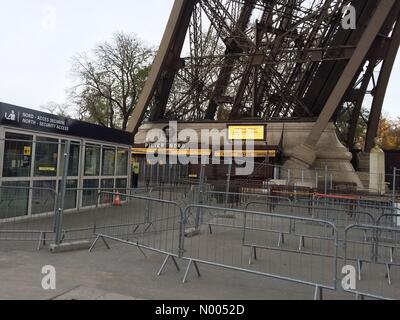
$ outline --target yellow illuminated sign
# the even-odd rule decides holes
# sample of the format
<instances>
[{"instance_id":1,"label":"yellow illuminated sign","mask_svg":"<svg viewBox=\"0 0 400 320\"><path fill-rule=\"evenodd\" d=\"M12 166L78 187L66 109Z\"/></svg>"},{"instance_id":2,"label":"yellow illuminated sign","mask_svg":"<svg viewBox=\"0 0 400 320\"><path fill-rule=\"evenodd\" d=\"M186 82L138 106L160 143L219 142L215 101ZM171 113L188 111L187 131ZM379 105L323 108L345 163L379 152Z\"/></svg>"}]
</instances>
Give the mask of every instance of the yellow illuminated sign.
<instances>
[{"instance_id":1,"label":"yellow illuminated sign","mask_svg":"<svg viewBox=\"0 0 400 320\"><path fill-rule=\"evenodd\" d=\"M26 146L25 148L24 146L24 156L31 156L31 148L30 146Z\"/></svg>"},{"instance_id":2,"label":"yellow illuminated sign","mask_svg":"<svg viewBox=\"0 0 400 320\"><path fill-rule=\"evenodd\" d=\"M260 141L265 140L265 126L261 125L251 125L247 126L239 125L230 125L232 126L228 126L229 138L229 140L249 140Z\"/></svg>"},{"instance_id":3,"label":"yellow illuminated sign","mask_svg":"<svg viewBox=\"0 0 400 320\"><path fill-rule=\"evenodd\" d=\"M244 151L246 150L240 151L234 151L230 150L232 151L217 151L214 156L218 158L220 157L239 158L243 157L246 158L260 158L271 157L273 158L277 156L277 151L275 150L250 150Z\"/></svg>"},{"instance_id":4,"label":"yellow illuminated sign","mask_svg":"<svg viewBox=\"0 0 400 320\"><path fill-rule=\"evenodd\" d=\"M54 167L39 167L39 171L44 172L55 172L56 170L56 168Z\"/></svg>"},{"instance_id":5,"label":"yellow illuminated sign","mask_svg":"<svg viewBox=\"0 0 400 320\"><path fill-rule=\"evenodd\" d=\"M135 155L140 155L155 154L155 153L172 156L210 156L211 154L211 150L209 149L177 149L155 148L133 148L132 150L132 154Z\"/></svg>"},{"instance_id":6,"label":"yellow illuminated sign","mask_svg":"<svg viewBox=\"0 0 400 320\"><path fill-rule=\"evenodd\" d=\"M199 156L211 156L211 150L207 149L185 149L181 150L175 149L164 149L132 148L132 155L141 155L154 154L156 153L165 155L176 156L190 156L194 157ZM221 157L225 157L238 158L242 157L251 158L264 158L269 157L273 158L277 156L277 150L250 150L244 151L236 150L237 151L229 150L213 152L213 156L218 158Z\"/></svg>"}]
</instances>

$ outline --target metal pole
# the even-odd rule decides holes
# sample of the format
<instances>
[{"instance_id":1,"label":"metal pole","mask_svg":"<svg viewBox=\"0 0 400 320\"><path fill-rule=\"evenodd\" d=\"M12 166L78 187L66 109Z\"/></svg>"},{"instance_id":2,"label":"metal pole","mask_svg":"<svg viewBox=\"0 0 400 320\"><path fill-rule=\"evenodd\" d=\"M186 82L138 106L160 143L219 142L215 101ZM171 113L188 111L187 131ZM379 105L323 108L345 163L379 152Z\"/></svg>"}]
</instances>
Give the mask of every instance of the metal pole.
<instances>
[{"instance_id":1,"label":"metal pole","mask_svg":"<svg viewBox=\"0 0 400 320\"><path fill-rule=\"evenodd\" d=\"M277 180L279 179L279 169L276 165L274 168L274 179Z\"/></svg>"},{"instance_id":2,"label":"metal pole","mask_svg":"<svg viewBox=\"0 0 400 320\"><path fill-rule=\"evenodd\" d=\"M55 244L60 246L62 239L62 221L64 209L65 202L65 198L67 183L69 163L69 159L71 142L67 140L65 144L64 159L64 163L63 174L60 187L57 204L57 212L55 218L56 223L55 224Z\"/></svg>"},{"instance_id":3,"label":"metal pole","mask_svg":"<svg viewBox=\"0 0 400 320\"><path fill-rule=\"evenodd\" d=\"M396 182L397 168L394 168L393 177L393 205L395 205L396 201Z\"/></svg>"},{"instance_id":4,"label":"metal pole","mask_svg":"<svg viewBox=\"0 0 400 320\"><path fill-rule=\"evenodd\" d=\"M328 194L328 166L325 166L325 190L324 189L325 194Z\"/></svg>"},{"instance_id":5,"label":"metal pole","mask_svg":"<svg viewBox=\"0 0 400 320\"><path fill-rule=\"evenodd\" d=\"M198 204L201 205L202 205L204 201L203 197L205 174L205 164L201 165L200 174L199 184L198 189ZM196 218L196 226L195 224L196 230L198 229L200 225L200 221L202 214L202 209L200 208L198 208Z\"/></svg>"},{"instance_id":6,"label":"metal pole","mask_svg":"<svg viewBox=\"0 0 400 320\"><path fill-rule=\"evenodd\" d=\"M228 199L230 191L231 178L232 170L232 163L229 163L227 177L226 193L225 198L225 208L229 207L228 206Z\"/></svg>"}]
</instances>

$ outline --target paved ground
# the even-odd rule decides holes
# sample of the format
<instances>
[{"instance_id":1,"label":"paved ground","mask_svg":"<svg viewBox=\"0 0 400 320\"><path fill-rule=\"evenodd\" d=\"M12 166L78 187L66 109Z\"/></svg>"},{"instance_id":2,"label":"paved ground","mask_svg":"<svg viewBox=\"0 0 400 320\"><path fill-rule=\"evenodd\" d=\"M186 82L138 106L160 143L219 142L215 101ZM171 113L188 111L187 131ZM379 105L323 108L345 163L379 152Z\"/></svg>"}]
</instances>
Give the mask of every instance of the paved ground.
<instances>
[{"instance_id":1,"label":"paved ground","mask_svg":"<svg viewBox=\"0 0 400 320\"><path fill-rule=\"evenodd\" d=\"M91 288L106 292L139 299L232 299L236 300L257 299L309 299L313 297L313 289L289 285L276 281L245 274L202 266L202 278L198 279L193 271L187 284L182 284L183 270L179 273L174 269L172 264L168 266L164 275L160 277L155 276L163 261L163 257L157 254L149 254L146 259L137 249L113 243L111 251L100 248L90 255L86 251L53 255L47 252L11 251L0 253L0 299L52 299L79 287ZM57 271L57 291L44 291L41 286L42 277L41 270L44 265L53 265ZM78 299L94 299L93 293L89 291L86 295L81 293Z\"/></svg>"},{"instance_id":2,"label":"paved ground","mask_svg":"<svg viewBox=\"0 0 400 320\"><path fill-rule=\"evenodd\" d=\"M181 272L177 272L172 263L168 265L165 274L160 277L156 275L165 257L152 253L147 253L147 258L136 248L113 243L110 251L101 246L90 254L85 251L53 255L46 250L38 252L32 250L0 252L0 299L32 299L37 300L58 298L63 299L89 300L104 299L144 299L157 300L161 299L174 300L222 299L243 300L254 299L258 300L273 299L313 299L314 289L267 278L200 265L202 277L198 279L193 269L190 274L188 283L183 284L182 280L187 262L178 261L182 268ZM41 286L42 277L41 270L44 265L53 265L57 272L57 291L44 291ZM344 294L325 292L325 299L352 299L355 297Z\"/></svg>"}]
</instances>

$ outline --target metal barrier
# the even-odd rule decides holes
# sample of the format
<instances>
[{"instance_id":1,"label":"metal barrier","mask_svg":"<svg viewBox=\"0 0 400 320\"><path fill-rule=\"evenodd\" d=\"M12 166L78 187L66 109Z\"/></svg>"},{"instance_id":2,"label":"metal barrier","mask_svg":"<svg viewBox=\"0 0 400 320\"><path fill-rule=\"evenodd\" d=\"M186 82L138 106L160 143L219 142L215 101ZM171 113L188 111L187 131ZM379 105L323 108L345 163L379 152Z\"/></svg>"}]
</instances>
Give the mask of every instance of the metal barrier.
<instances>
[{"instance_id":1,"label":"metal barrier","mask_svg":"<svg viewBox=\"0 0 400 320\"><path fill-rule=\"evenodd\" d=\"M400 228L400 214L384 214L377 220L376 225L381 226L383 226L395 228Z\"/></svg>"},{"instance_id":2,"label":"metal barrier","mask_svg":"<svg viewBox=\"0 0 400 320\"><path fill-rule=\"evenodd\" d=\"M251 207L253 211L261 211L263 212L267 210L272 213L283 213L288 212L292 215L300 217L307 217L329 221L335 224L337 228L344 228L351 224L358 223L375 224L375 219L371 213L354 211L350 214L339 209L340 208L320 207L312 205L303 205L296 203L288 203L290 204L271 202L250 202L246 204L246 210L250 210Z\"/></svg>"},{"instance_id":3,"label":"metal barrier","mask_svg":"<svg viewBox=\"0 0 400 320\"><path fill-rule=\"evenodd\" d=\"M189 262L183 279L186 283L192 266L200 276L199 265L204 264L266 277L315 288L314 299L322 298L323 290L337 291L337 273L338 263L342 259L339 255L340 243L340 234L335 224L331 221L299 216L293 213L289 215L228 208L194 204L190 205L183 211L178 203L150 197L134 195L121 195L126 201L122 207L112 207L105 205L100 205L91 218L93 222L90 228L65 230L65 239L78 238L83 234L94 239L91 252L101 240L110 249L109 242L114 241L139 248L144 255L147 250L166 256L157 275L162 275L168 261L172 261L179 272L179 258ZM384 299L388 296L376 294L370 287L368 290L349 292L359 298ZM275 211L290 207L287 203L275 202L283 198L270 198L272 203L267 203L267 208L272 204ZM345 239L345 243L365 243L369 233L365 228L361 228L359 242ZM106 194L112 199L117 194L108 192L100 192L99 198L103 199ZM359 250L354 261L362 261L363 250ZM307 212L308 206L292 205L294 210L302 208ZM365 219L374 220L371 215L365 213ZM326 211L331 211L337 214L338 210L322 208Z\"/></svg>"},{"instance_id":4,"label":"metal barrier","mask_svg":"<svg viewBox=\"0 0 400 320\"><path fill-rule=\"evenodd\" d=\"M400 266L398 253L400 249L400 228L396 228L398 215L386 213L375 219L380 210L374 213L353 211L353 215L349 215L349 211L340 211L340 207L319 206L307 199L296 199L253 193L246 194L209 191L204 185L197 188L192 185L148 187L131 190L126 188L126 193L96 189L67 189L83 196L86 190L87 199L93 206L77 213L65 212L62 217L61 242L80 240L93 240L90 252L102 241L108 249L111 241L136 247L145 255L145 250L166 256L158 273L162 274L168 262L172 262L179 272L179 259L189 262L182 281L186 282L193 266L199 276L201 264L253 274L313 288L315 299L323 298L323 290L338 291L338 267L340 260L357 262L361 285L359 290L346 292L360 298L382 299L390 297L400 297L395 291L398 287L392 285L397 276L395 267ZM4 219L0 222L0 240L35 242L38 249L56 240L54 213L54 211L37 217ZM0 206L13 206L13 187L3 187L0 199ZM361 275L367 264L370 269L364 281ZM43 192L51 193L54 199L56 191L43 188ZM226 207L226 198L229 204L237 205L237 208ZM387 282L384 276L381 266L385 267ZM28 188L29 194L40 191ZM43 199L43 206L47 206L49 202Z\"/></svg>"},{"instance_id":5,"label":"metal barrier","mask_svg":"<svg viewBox=\"0 0 400 320\"><path fill-rule=\"evenodd\" d=\"M55 190L48 188L38 188L11 186L0 186L0 243L8 242L21 243L38 242L37 249L39 250L44 246L51 241L54 233L54 223L53 219L56 208L55 204L57 195ZM32 213L28 216L29 208Z\"/></svg>"},{"instance_id":6,"label":"metal barrier","mask_svg":"<svg viewBox=\"0 0 400 320\"><path fill-rule=\"evenodd\" d=\"M180 243L183 225L182 224L182 218L183 214L181 209L176 202L159 199L140 196L124 195L126 202L124 206L111 208L107 207L99 208L93 216L93 228L84 230L80 229L70 230L65 232L71 233L92 231L95 238L90 250L91 253L101 239L109 250L110 247L107 241L112 241L136 247L144 254L143 250L146 250L166 255L166 258L163 263L158 274L161 275L169 259L171 258L179 272L179 267L176 260L181 254L179 250L182 247ZM98 196L105 195L116 196L116 193L102 192Z\"/></svg>"},{"instance_id":7,"label":"metal barrier","mask_svg":"<svg viewBox=\"0 0 400 320\"><path fill-rule=\"evenodd\" d=\"M199 205L190 205L184 211L184 220L185 232L182 236L182 242L183 259L190 261L182 282L186 282L191 267L194 265L199 276L199 263L258 275L308 286L315 288L315 298L319 298L324 290L337 290L338 237L336 227L330 222L314 219L275 214L264 213ZM294 235L290 240L288 231L292 221L301 226L302 233ZM307 244L308 236L317 237L325 244L316 246L313 239Z\"/></svg>"},{"instance_id":8,"label":"metal barrier","mask_svg":"<svg viewBox=\"0 0 400 320\"><path fill-rule=\"evenodd\" d=\"M356 300L366 300L366 298L368 298L374 300L390 301L394 301L396 299L392 299L382 296L375 295L368 293L362 292L354 290L345 290L344 292L349 294L354 295Z\"/></svg>"},{"instance_id":9,"label":"metal barrier","mask_svg":"<svg viewBox=\"0 0 400 320\"><path fill-rule=\"evenodd\" d=\"M206 191L203 200L203 204L213 205L214 206L219 206L221 205L227 208L239 208L241 207L245 208L247 204L252 201L259 201L264 200L270 204L272 210L275 204L283 203L287 203L289 205L293 203L291 199L287 197L276 196L265 193L244 193L226 192L210 191Z\"/></svg>"},{"instance_id":10,"label":"metal barrier","mask_svg":"<svg viewBox=\"0 0 400 320\"><path fill-rule=\"evenodd\" d=\"M400 295L399 291L396 287L392 287L394 278L393 274L393 267L400 267L400 256L397 254L400 249L400 228L396 228L374 225L369 225L355 224L346 228L343 247L344 251L344 263L346 264L351 261L357 262L358 278L361 290L370 294L387 297L391 296L398 299ZM363 280L363 270L368 268L369 272L364 276L370 281L364 285ZM400 276L397 271L396 276ZM376 293L380 290L381 294Z\"/></svg>"},{"instance_id":11,"label":"metal barrier","mask_svg":"<svg viewBox=\"0 0 400 320\"><path fill-rule=\"evenodd\" d=\"M391 200L386 200L378 199L374 200L368 199L362 199L359 197L343 198L321 197L317 197L315 200L316 205L322 207L326 207L337 208L352 214L356 212L362 212L369 213L374 216L375 221L382 215L389 214L393 214L396 210Z\"/></svg>"}]
</instances>

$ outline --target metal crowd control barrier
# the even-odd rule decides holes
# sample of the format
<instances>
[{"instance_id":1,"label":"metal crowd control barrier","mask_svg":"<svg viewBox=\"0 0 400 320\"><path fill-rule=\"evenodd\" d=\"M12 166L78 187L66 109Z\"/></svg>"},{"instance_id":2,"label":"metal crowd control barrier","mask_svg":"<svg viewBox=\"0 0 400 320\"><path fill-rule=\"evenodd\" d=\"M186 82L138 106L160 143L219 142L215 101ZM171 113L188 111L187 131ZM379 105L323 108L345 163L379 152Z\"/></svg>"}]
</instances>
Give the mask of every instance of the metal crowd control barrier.
<instances>
[{"instance_id":1,"label":"metal crowd control barrier","mask_svg":"<svg viewBox=\"0 0 400 320\"><path fill-rule=\"evenodd\" d=\"M272 213L283 213L288 212L292 215L300 217L308 217L333 222L337 228L344 228L351 224L356 223L375 224L375 219L371 213L355 211L351 215L337 208L310 206L295 203L288 203L290 204L271 202L262 202L257 201L247 203L245 207L248 211L251 207L253 211L263 211L268 210Z\"/></svg>"},{"instance_id":2,"label":"metal crowd control barrier","mask_svg":"<svg viewBox=\"0 0 400 320\"><path fill-rule=\"evenodd\" d=\"M355 224L346 228L344 242L343 246L344 250L344 262L346 265L349 261L353 261L357 262L358 279L362 285L364 265L368 265L369 272L365 277L373 281L373 287L364 288L364 292L372 292L373 295L377 295L376 290L380 289L384 291L381 296L387 296L391 295L398 299L400 295L400 293L396 288L390 289L393 283L392 271L393 267L400 267L400 257L398 253L400 249L400 228L395 228L376 225L369 225ZM379 266L383 266L385 270L381 270ZM385 282L389 285L384 286L383 282Z\"/></svg>"},{"instance_id":3,"label":"metal crowd control barrier","mask_svg":"<svg viewBox=\"0 0 400 320\"><path fill-rule=\"evenodd\" d=\"M393 267L400 266L399 256L400 242L397 214L370 203L361 203L372 211L364 212L352 209L352 215L340 209L349 204L331 204L307 200L285 198L266 194L248 194L207 191L204 186L196 190L200 195L191 199L190 190L193 186L158 186L133 190L125 189L127 193L98 189L65 189L81 193L92 207L78 213L63 213L60 242L76 240L92 240L91 252L101 240L109 250L111 242L117 242L138 248L144 255L146 250L166 256L158 273L162 274L168 262L172 261L179 272L179 259L189 262L182 282L187 282L192 266L200 276L200 265L208 265L265 277L314 288L314 299L322 298L323 290L338 291L338 261L357 261L360 281L364 280L361 276L363 265L371 265L373 275L380 275L382 266L386 267L386 279L374 279L368 274L358 290L346 292L361 298L383 299L390 296L399 298L400 294L393 292L397 287L390 287L395 278ZM53 212L28 219L16 217L0 220L0 240L38 242L38 249L55 239L54 213L56 209L53 204ZM0 214L13 207L17 187L0 187L14 192L0 192ZM42 188L42 192L50 194L55 204L55 190ZM238 209L226 207L226 198L230 204L237 200ZM342 229L344 228L343 258L340 254ZM39 188L20 188L32 192L39 192ZM43 206L47 207L50 202L43 200ZM120 201L114 201L118 195ZM317 203L323 204L318 208Z\"/></svg>"},{"instance_id":4,"label":"metal crowd control barrier","mask_svg":"<svg viewBox=\"0 0 400 320\"><path fill-rule=\"evenodd\" d=\"M229 203L233 208L232 204L237 206L236 207L244 206L248 203L252 201L259 201L264 200L269 202L271 206L271 211L273 208L275 203L284 203L291 204L294 202L288 197L276 196L265 193L244 193L226 192L210 191L206 191L205 194L206 195L203 200L204 204L213 205L222 205L228 208Z\"/></svg>"},{"instance_id":5,"label":"metal crowd control barrier","mask_svg":"<svg viewBox=\"0 0 400 320\"><path fill-rule=\"evenodd\" d=\"M137 248L144 254L144 250L155 252L166 256L158 274L161 275L168 261L171 259L178 271L180 270L176 260L181 255L179 251L182 231L182 210L176 202L159 199L140 196L123 195L126 199L125 206L113 208L107 207L98 209L95 214L92 228L95 238L90 250L91 253L101 239L108 249L110 249L108 241L118 242L127 245L133 246ZM101 195L106 195L115 196L115 193L101 192Z\"/></svg>"},{"instance_id":6,"label":"metal crowd control barrier","mask_svg":"<svg viewBox=\"0 0 400 320\"><path fill-rule=\"evenodd\" d=\"M343 292L354 295L356 300L366 300L367 298L375 300L389 301L393 301L396 299L393 299L381 296L363 292L358 291L354 290L346 290Z\"/></svg>"},{"instance_id":7,"label":"metal crowd control barrier","mask_svg":"<svg viewBox=\"0 0 400 320\"><path fill-rule=\"evenodd\" d=\"M33 242L38 242L37 249L39 250L49 242L51 241L54 234L54 222L53 218L56 210L56 199L57 195L55 190L50 188L41 188L10 186L0 186L0 242L26 243ZM28 217L29 199L32 199L31 209L31 216Z\"/></svg>"},{"instance_id":8,"label":"metal crowd control barrier","mask_svg":"<svg viewBox=\"0 0 400 320\"><path fill-rule=\"evenodd\" d=\"M384 214L377 220L376 225L381 226L391 227L396 228L400 228L400 214Z\"/></svg>"},{"instance_id":9,"label":"metal crowd control barrier","mask_svg":"<svg viewBox=\"0 0 400 320\"><path fill-rule=\"evenodd\" d=\"M372 214L376 221L381 215L388 214L393 214L396 210L391 200L385 200L379 199L375 200L367 199L361 199L360 197L336 198L332 197L334 196L324 197L320 196L315 199L315 202L317 206L331 207L338 208L351 214L355 212L364 212Z\"/></svg>"},{"instance_id":10,"label":"metal crowd control barrier","mask_svg":"<svg viewBox=\"0 0 400 320\"><path fill-rule=\"evenodd\" d=\"M323 290L337 290L338 244L338 235L335 225L330 222L314 219L277 214L273 214L201 205L190 205L184 211L184 233L181 241L183 254L182 258L190 262L184 276L183 283L187 280L191 266L195 267L198 275L200 275L199 264L214 266L304 285L315 288L315 298L321 298ZM303 225L302 232L291 239L282 237L287 231L293 221L299 225ZM306 243L307 235L319 236L320 241L325 241L324 245L315 245L314 240ZM278 241L273 237L276 232L280 240Z\"/></svg>"}]
</instances>

